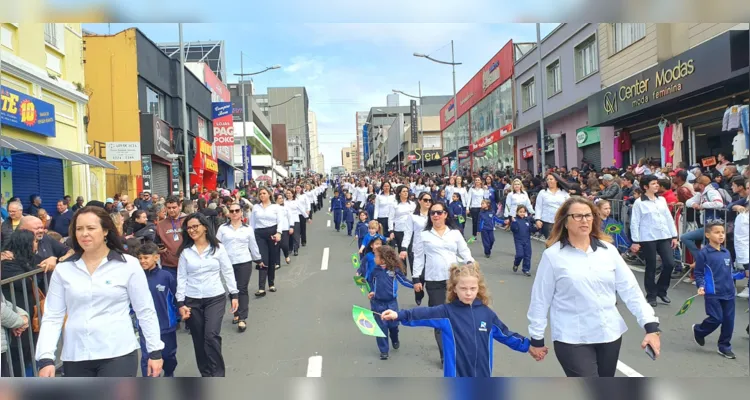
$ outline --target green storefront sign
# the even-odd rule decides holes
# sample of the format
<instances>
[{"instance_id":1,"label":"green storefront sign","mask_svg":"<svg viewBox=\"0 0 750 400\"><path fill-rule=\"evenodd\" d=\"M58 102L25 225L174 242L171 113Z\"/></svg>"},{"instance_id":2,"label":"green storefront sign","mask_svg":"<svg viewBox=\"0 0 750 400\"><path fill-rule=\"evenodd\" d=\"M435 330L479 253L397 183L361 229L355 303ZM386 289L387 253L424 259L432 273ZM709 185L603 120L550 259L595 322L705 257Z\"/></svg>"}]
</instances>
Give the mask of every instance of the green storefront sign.
<instances>
[{"instance_id":1,"label":"green storefront sign","mask_svg":"<svg viewBox=\"0 0 750 400\"><path fill-rule=\"evenodd\" d=\"M582 147L601 142L600 141L600 133L598 127L587 127L583 128L579 128L576 132L576 139L577 147Z\"/></svg>"}]
</instances>

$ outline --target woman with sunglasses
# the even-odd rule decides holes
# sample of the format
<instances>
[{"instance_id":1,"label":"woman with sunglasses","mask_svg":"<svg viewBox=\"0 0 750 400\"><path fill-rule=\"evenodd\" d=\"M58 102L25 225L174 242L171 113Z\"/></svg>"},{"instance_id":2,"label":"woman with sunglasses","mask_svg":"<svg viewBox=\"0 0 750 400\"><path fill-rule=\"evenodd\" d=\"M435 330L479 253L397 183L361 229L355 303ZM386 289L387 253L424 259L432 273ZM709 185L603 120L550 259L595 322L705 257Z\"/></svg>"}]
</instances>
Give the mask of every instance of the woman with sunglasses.
<instances>
[{"instance_id":1,"label":"woman with sunglasses","mask_svg":"<svg viewBox=\"0 0 750 400\"><path fill-rule=\"evenodd\" d=\"M177 273L177 290L176 295L177 305L182 318L190 329L198 369L203 377L225 377L225 366L221 348L221 328L223 316L225 312L226 297L222 277L229 291L233 313L238 310L238 291L231 261L224 246L220 244L206 217L198 212L185 218L182 227L182 242L178 250L179 258Z\"/></svg>"},{"instance_id":2,"label":"woman with sunglasses","mask_svg":"<svg viewBox=\"0 0 750 400\"><path fill-rule=\"evenodd\" d=\"M428 216L430 207L433 203L432 196L428 193L424 192L419 195L417 202L417 206L406 224L403 239L401 243L402 250L400 253L400 258L406 261L407 255L409 264L413 274L414 270L413 236L420 233L424 230L428 220ZM417 305L420 306L424 296L424 291L415 292L415 300ZM419 279L424 281L424 269Z\"/></svg>"},{"instance_id":3,"label":"woman with sunglasses","mask_svg":"<svg viewBox=\"0 0 750 400\"><path fill-rule=\"evenodd\" d=\"M284 254L286 265L291 262L289 250L290 250L289 243L289 238L294 231L293 224L294 217L298 218L297 214L293 214L290 209L285 206L284 197L282 193L274 194L275 203L282 208L281 237L278 248ZM276 256L276 262L275 269L280 269L280 255L277 251Z\"/></svg>"},{"instance_id":4,"label":"woman with sunglasses","mask_svg":"<svg viewBox=\"0 0 750 400\"><path fill-rule=\"evenodd\" d=\"M261 258L255 237L255 232L249 224L243 222L243 211L239 202L229 206L229 221L219 227L217 238L223 245L232 264L238 290L238 308L234 315L233 324L238 324L238 332L244 332L247 326L245 321L248 317L249 299L248 288L252 270L252 262L261 263Z\"/></svg>"},{"instance_id":5,"label":"woman with sunglasses","mask_svg":"<svg viewBox=\"0 0 750 400\"><path fill-rule=\"evenodd\" d=\"M263 187L258 190L259 203L253 207L251 220L262 259L262 263L257 266L259 269L259 288L255 295L257 297L261 297L266 295L265 288L267 279L270 292L276 292L276 288L274 283L275 275L275 267L279 253L278 245L281 240L282 229L284 225L284 221L286 210L276 204L272 203L270 191L267 188Z\"/></svg>"},{"instance_id":6,"label":"woman with sunglasses","mask_svg":"<svg viewBox=\"0 0 750 400\"><path fill-rule=\"evenodd\" d=\"M429 207L429 218L423 231L415 233L413 241L414 265L412 272L415 293L426 289L428 297L428 307L437 306L446 302L447 281L450 276L450 266L459 262L459 256L464 263L473 263L474 260L464 238L453 219L448 218L447 206L441 203L435 203ZM442 365L443 359L443 352L441 330L435 329L435 338L439 348Z\"/></svg>"},{"instance_id":7,"label":"woman with sunglasses","mask_svg":"<svg viewBox=\"0 0 750 400\"><path fill-rule=\"evenodd\" d=\"M289 249L293 251L293 256L298 256L298 252L300 245L300 236L301 224L305 223L307 216L307 212L301 202L297 199L296 194L291 187L285 190L286 199L284 205L289 211L292 214L290 223L291 225L289 240Z\"/></svg>"}]
</instances>

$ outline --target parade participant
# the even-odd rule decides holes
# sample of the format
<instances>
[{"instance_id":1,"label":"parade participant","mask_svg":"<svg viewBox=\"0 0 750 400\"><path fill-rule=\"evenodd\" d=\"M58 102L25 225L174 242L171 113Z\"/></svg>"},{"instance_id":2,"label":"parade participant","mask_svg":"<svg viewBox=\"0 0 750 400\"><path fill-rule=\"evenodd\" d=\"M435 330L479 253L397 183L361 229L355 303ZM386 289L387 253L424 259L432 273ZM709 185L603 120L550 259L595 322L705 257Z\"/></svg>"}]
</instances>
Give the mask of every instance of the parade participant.
<instances>
[{"instance_id":1,"label":"parade participant","mask_svg":"<svg viewBox=\"0 0 750 400\"><path fill-rule=\"evenodd\" d=\"M372 239L377 236L382 236L382 232L383 228L376 220L371 220L368 224L368 234L364 237L361 245L358 251L359 254L363 254L364 251L367 247ZM385 242L385 238L383 238L383 242Z\"/></svg>"},{"instance_id":2,"label":"parade participant","mask_svg":"<svg viewBox=\"0 0 750 400\"><path fill-rule=\"evenodd\" d=\"M410 268L413 274L414 265L413 242L413 236L423 231L427 223L430 206L433 204L432 198L429 193L424 192L420 194L417 202L419 206L410 217L410 221L407 223L406 228L401 246L406 250L401 251L400 256L404 261L408 258ZM420 306L424 296L424 291L415 292L415 303ZM420 278L424 280L424 269Z\"/></svg>"},{"instance_id":3,"label":"parade participant","mask_svg":"<svg viewBox=\"0 0 750 400\"><path fill-rule=\"evenodd\" d=\"M299 200L297 200L296 194L291 187L285 190L286 199L284 205L292 215L293 224L290 229L289 248L293 253L294 256L298 256L299 254L301 225L303 222L303 218L307 216L307 213Z\"/></svg>"},{"instance_id":4,"label":"parade participant","mask_svg":"<svg viewBox=\"0 0 750 400\"><path fill-rule=\"evenodd\" d=\"M455 186L452 191L451 196L454 194L459 194L461 201L464 206L468 205L468 194L467 190L464 186L464 181L461 176L457 176L455 180Z\"/></svg>"},{"instance_id":5,"label":"parade participant","mask_svg":"<svg viewBox=\"0 0 750 400\"><path fill-rule=\"evenodd\" d=\"M372 288L373 282L371 281L372 273L376 265L374 251L385 244L385 238L379 234L374 234L376 235L366 237L366 244L363 243L365 249L360 266L357 270L356 275L365 277Z\"/></svg>"},{"instance_id":6,"label":"parade participant","mask_svg":"<svg viewBox=\"0 0 750 400\"><path fill-rule=\"evenodd\" d=\"M409 190L407 186L402 185L397 187L395 192L397 204L392 208L388 220L390 225L389 230L391 243L396 246L398 252L404 251L407 249L402 247L402 244L407 224L410 222L410 217L414 212L416 208L416 204L409 200Z\"/></svg>"},{"instance_id":7,"label":"parade participant","mask_svg":"<svg viewBox=\"0 0 750 400\"><path fill-rule=\"evenodd\" d=\"M520 205L525 205L528 214L535 214L529 197L524 188L523 184L520 179L515 179L512 181L511 192L506 198L506 201L504 213L505 218L510 221L512 217L516 215L516 208Z\"/></svg>"},{"instance_id":8,"label":"parade participant","mask_svg":"<svg viewBox=\"0 0 750 400\"><path fill-rule=\"evenodd\" d=\"M225 312L226 296L223 281L229 292L232 314L238 310L238 291L231 262L224 246L219 243L205 216L199 213L195 213L185 218L183 224L182 243L178 251L179 256L176 300L181 317L190 329L198 369L203 377L225 377L225 365L221 345L221 328L223 316Z\"/></svg>"},{"instance_id":9,"label":"parade participant","mask_svg":"<svg viewBox=\"0 0 750 400\"><path fill-rule=\"evenodd\" d=\"M463 205L460 194L458 193L453 193L451 202L448 206L448 210L450 214L450 218L455 222L463 237L465 226L465 222L466 210Z\"/></svg>"},{"instance_id":10,"label":"parade participant","mask_svg":"<svg viewBox=\"0 0 750 400\"><path fill-rule=\"evenodd\" d=\"M383 246L374 249L374 266L370 278L372 291L368 295L372 311L380 313L386 310L399 311L397 296L399 283L408 288L413 288L412 283L407 280L402 270L403 266L395 250L391 247ZM375 315L376 322L386 336L376 338L377 345L380 351L380 359L386 361L389 357L389 336L394 349L400 349L398 323L384 321Z\"/></svg>"},{"instance_id":11,"label":"parade participant","mask_svg":"<svg viewBox=\"0 0 750 400\"><path fill-rule=\"evenodd\" d=\"M300 212L300 243L302 247L306 246L307 240L307 224L312 223L312 212L310 203L308 197L304 194L302 186L298 185L295 188L296 197L299 207L305 212Z\"/></svg>"},{"instance_id":12,"label":"parade participant","mask_svg":"<svg viewBox=\"0 0 750 400\"><path fill-rule=\"evenodd\" d=\"M255 294L256 297L261 297L266 295L265 288L267 279L270 292L276 292L275 281L275 266L277 262L279 241L281 240L281 236L283 225L283 219L286 212L282 207L272 203L269 190L265 188L260 188L257 193L261 202L253 207L251 220L262 261L257 267L259 270L259 279L258 290Z\"/></svg>"},{"instance_id":13,"label":"parade participant","mask_svg":"<svg viewBox=\"0 0 750 400\"><path fill-rule=\"evenodd\" d=\"M368 189L364 179L359 181L359 185L354 190L354 194L353 198L354 202L354 209L359 210L366 204L368 195Z\"/></svg>"},{"instance_id":14,"label":"parade participant","mask_svg":"<svg viewBox=\"0 0 750 400\"><path fill-rule=\"evenodd\" d=\"M340 231L344 206L344 200L341 198L339 190L334 190L334 196L331 200L329 210L333 215L334 229L338 232Z\"/></svg>"},{"instance_id":15,"label":"parade participant","mask_svg":"<svg viewBox=\"0 0 750 400\"><path fill-rule=\"evenodd\" d=\"M478 231L479 216L482 206L482 202L485 195L485 191L480 177L475 178L473 187L469 189L467 196L468 200L466 206L468 210L467 216L471 214L472 222L472 237L475 239Z\"/></svg>"},{"instance_id":16,"label":"parade participant","mask_svg":"<svg viewBox=\"0 0 750 400\"><path fill-rule=\"evenodd\" d=\"M391 191L391 184L387 181L382 183L381 188L381 193L376 196L374 207L374 214L373 218L381 224L384 230L383 234L385 237L389 237L389 230L391 226L389 223L389 218L392 214L393 209L396 205L397 202L395 196Z\"/></svg>"},{"instance_id":17,"label":"parade participant","mask_svg":"<svg viewBox=\"0 0 750 400\"><path fill-rule=\"evenodd\" d=\"M511 220L510 229L513 234L515 249L515 256L513 264L513 271L518 272L518 267L523 262L522 272L525 276L530 277L531 259L532 254L531 241L531 234L536 231L536 227L533 222L528 216L526 206L520 204L516 209L516 217Z\"/></svg>"},{"instance_id":18,"label":"parade participant","mask_svg":"<svg viewBox=\"0 0 750 400\"><path fill-rule=\"evenodd\" d=\"M491 299L487 289L485 279L477 263L462 265L455 264L451 266L447 283L447 303L424 308L420 307L409 310L385 310L380 317L386 321L397 321L406 326L429 326L441 331L445 345L445 361L441 360L445 377L492 377L493 338L513 350L525 353L529 351L529 339L509 330L489 306Z\"/></svg>"},{"instance_id":19,"label":"parade participant","mask_svg":"<svg viewBox=\"0 0 750 400\"><path fill-rule=\"evenodd\" d=\"M368 216L366 211L361 211L357 214L359 219L355 231L355 237L357 240L357 248L359 249L362 245L363 240L368 233Z\"/></svg>"},{"instance_id":20,"label":"parade participant","mask_svg":"<svg viewBox=\"0 0 750 400\"><path fill-rule=\"evenodd\" d=\"M364 208L368 215L368 220L373 220L375 219L374 214L375 207L375 203L377 195L373 194L369 194L367 199L367 203L365 207Z\"/></svg>"},{"instance_id":21,"label":"parade participant","mask_svg":"<svg viewBox=\"0 0 750 400\"><path fill-rule=\"evenodd\" d=\"M343 211L343 219L347 227L347 235L352 237L352 233L354 221L354 210L352 206L352 201L347 201L345 207Z\"/></svg>"},{"instance_id":22,"label":"parade participant","mask_svg":"<svg viewBox=\"0 0 750 400\"><path fill-rule=\"evenodd\" d=\"M566 189L567 185L561 177L555 173L548 173L545 178L546 188L539 193L536 198L536 228L546 237L548 237L553 224L557 211L560 207L570 196Z\"/></svg>"},{"instance_id":23,"label":"parade participant","mask_svg":"<svg viewBox=\"0 0 750 400\"><path fill-rule=\"evenodd\" d=\"M293 216L289 209L284 206L284 196L281 192L275 195L275 203L282 208L281 217L282 215L281 237L278 248L284 255L286 264L291 263L289 248L289 238L292 233L293 235L293 226L291 223ZM280 269L280 254L277 253L275 257L276 261L275 269Z\"/></svg>"},{"instance_id":24,"label":"parade participant","mask_svg":"<svg viewBox=\"0 0 750 400\"><path fill-rule=\"evenodd\" d=\"M491 201L486 199L481 202L481 210L477 217L478 221L478 230L481 234L482 241L485 257L489 259L495 241L494 230L494 214L491 209Z\"/></svg>"}]
</instances>

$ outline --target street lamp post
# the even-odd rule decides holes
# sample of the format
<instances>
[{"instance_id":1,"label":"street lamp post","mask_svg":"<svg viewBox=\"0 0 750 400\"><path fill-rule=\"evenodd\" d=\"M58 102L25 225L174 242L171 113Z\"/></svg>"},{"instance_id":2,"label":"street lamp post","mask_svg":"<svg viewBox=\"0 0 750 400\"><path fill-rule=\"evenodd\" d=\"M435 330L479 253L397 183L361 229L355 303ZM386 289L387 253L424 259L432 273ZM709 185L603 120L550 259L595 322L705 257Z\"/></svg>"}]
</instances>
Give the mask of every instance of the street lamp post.
<instances>
[{"instance_id":1,"label":"street lamp post","mask_svg":"<svg viewBox=\"0 0 750 400\"><path fill-rule=\"evenodd\" d=\"M179 34L180 56L181 95L182 97L182 114L183 136L184 166L185 194L190 194L190 172L188 160L189 160L188 123L186 95L185 70L185 53L183 43L183 28L182 23L179 23Z\"/></svg>"}]
</instances>

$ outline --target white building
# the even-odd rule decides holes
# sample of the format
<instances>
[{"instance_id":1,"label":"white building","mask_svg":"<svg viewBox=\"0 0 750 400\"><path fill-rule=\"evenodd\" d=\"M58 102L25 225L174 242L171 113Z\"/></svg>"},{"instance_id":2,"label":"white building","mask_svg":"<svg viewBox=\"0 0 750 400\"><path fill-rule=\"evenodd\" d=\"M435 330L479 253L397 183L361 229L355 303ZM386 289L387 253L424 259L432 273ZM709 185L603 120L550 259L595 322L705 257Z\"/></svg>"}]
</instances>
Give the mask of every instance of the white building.
<instances>
[{"instance_id":1,"label":"white building","mask_svg":"<svg viewBox=\"0 0 750 400\"><path fill-rule=\"evenodd\" d=\"M310 145L310 161L311 169L317 168L318 164L318 157L320 153L317 125L317 120L316 115L314 111L308 111L308 117ZM321 172L320 170L315 172Z\"/></svg>"}]
</instances>

